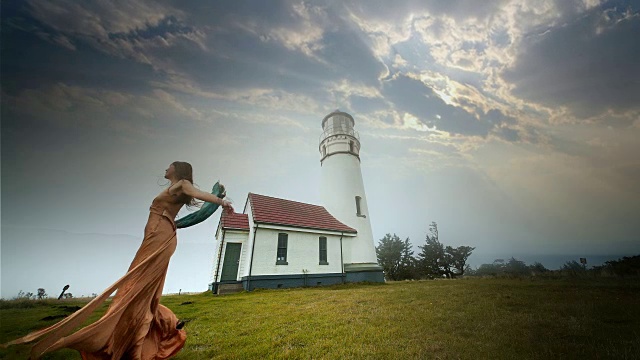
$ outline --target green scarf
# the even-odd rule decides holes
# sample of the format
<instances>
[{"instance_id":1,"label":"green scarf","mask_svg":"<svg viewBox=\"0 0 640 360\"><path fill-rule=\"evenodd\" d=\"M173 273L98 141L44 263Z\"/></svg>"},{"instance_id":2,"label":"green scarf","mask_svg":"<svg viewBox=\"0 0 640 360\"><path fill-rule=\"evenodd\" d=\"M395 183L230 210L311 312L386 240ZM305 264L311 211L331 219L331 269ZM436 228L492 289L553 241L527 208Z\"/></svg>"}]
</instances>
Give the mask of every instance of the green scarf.
<instances>
[{"instance_id":1,"label":"green scarf","mask_svg":"<svg viewBox=\"0 0 640 360\"><path fill-rule=\"evenodd\" d=\"M185 216L181 218L176 221L176 228L184 228L192 226L197 224L205 220L211 216L217 209L221 205L207 202L204 202L201 208L197 211ZM217 182L212 189L211 193L219 198L224 198L226 194L224 187Z\"/></svg>"}]
</instances>

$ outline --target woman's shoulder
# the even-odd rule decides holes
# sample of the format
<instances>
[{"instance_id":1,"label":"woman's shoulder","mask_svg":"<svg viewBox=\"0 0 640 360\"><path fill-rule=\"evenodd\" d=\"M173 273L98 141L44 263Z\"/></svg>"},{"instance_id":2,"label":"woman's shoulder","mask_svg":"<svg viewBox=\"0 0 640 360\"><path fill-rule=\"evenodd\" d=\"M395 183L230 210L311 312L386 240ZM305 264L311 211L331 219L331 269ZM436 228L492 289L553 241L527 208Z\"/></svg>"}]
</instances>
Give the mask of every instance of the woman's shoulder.
<instances>
[{"instance_id":1,"label":"woman's shoulder","mask_svg":"<svg viewBox=\"0 0 640 360\"><path fill-rule=\"evenodd\" d=\"M183 179L179 180L168 188L170 193L181 190L183 186L188 185L192 185L190 181L186 179Z\"/></svg>"},{"instance_id":2,"label":"woman's shoulder","mask_svg":"<svg viewBox=\"0 0 640 360\"><path fill-rule=\"evenodd\" d=\"M167 191L169 195L175 196L179 196L191 193L192 188L193 190L193 186L192 184L189 180L185 179L181 179L169 187Z\"/></svg>"},{"instance_id":3,"label":"woman's shoulder","mask_svg":"<svg viewBox=\"0 0 640 360\"><path fill-rule=\"evenodd\" d=\"M174 186L178 188L182 188L184 186L189 186L189 185L193 186L193 184L187 179L182 179L178 181L171 187L173 187Z\"/></svg>"}]
</instances>

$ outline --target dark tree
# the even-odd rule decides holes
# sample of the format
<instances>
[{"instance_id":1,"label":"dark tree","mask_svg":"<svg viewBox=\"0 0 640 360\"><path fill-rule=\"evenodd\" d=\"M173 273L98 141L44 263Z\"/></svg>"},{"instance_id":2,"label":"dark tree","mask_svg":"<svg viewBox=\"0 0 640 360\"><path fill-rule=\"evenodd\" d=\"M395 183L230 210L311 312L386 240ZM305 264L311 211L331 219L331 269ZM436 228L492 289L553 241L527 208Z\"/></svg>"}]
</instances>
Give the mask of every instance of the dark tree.
<instances>
[{"instance_id":1,"label":"dark tree","mask_svg":"<svg viewBox=\"0 0 640 360\"><path fill-rule=\"evenodd\" d=\"M530 270L528 266L522 261L518 260L513 257L511 257L507 263L504 268L505 273L512 276L524 276L530 274Z\"/></svg>"},{"instance_id":2,"label":"dark tree","mask_svg":"<svg viewBox=\"0 0 640 360\"><path fill-rule=\"evenodd\" d=\"M429 228L429 234L426 235L426 241L424 246L418 246L421 250L416 261L421 274L429 279L445 277L453 278L464 275L467 265L466 263L474 248L469 246L461 246L456 248L449 246L444 246L439 240L438 228L436 223L432 222Z\"/></svg>"},{"instance_id":3,"label":"dark tree","mask_svg":"<svg viewBox=\"0 0 640 360\"><path fill-rule=\"evenodd\" d=\"M566 262L563 266L562 265L561 271L566 274L570 276L580 276L586 273L586 271L585 267L581 264L574 260Z\"/></svg>"},{"instance_id":4,"label":"dark tree","mask_svg":"<svg viewBox=\"0 0 640 360\"><path fill-rule=\"evenodd\" d=\"M44 288L38 288L37 293L37 299L39 300L43 299L47 296L46 292Z\"/></svg>"},{"instance_id":5,"label":"dark tree","mask_svg":"<svg viewBox=\"0 0 640 360\"><path fill-rule=\"evenodd\" d=\"M376 248L376 252L379 264L383 267L386 277L390 280L401 280L411 278L413 273L413 253L411 244L409 238L403 241L396 235L386 234L384 238L380 240L379 244Z\"/></svg>"},{"instance_id":6,"label":"dark tree","mask_svg":"<svg viewBox=\"0 0 640 360\"><path fill-rule=\"evenodd\" d=\"M443 244L439 242L437 225L436 222L432 222L429 228L430 233L426 235L426 241L425 245L419 247L422 251L418 254L417 261L420 273L427 278L439 278L446 274L449 268L449 266L445 257L445 250Z\"/></svg>"},{"instance_id":7,"label":"dark tree","mask_svg":"<svg viewBox=\"0 0 640 360\"><path fill-rule=\"evenodd\" d=\"M480 276L497 276L503 274L505 270L505 265L503 259L495 259L492 264L481 264L479 268L475 271L475 275Z\"/></svg>"},{"instance_id":8,"label":"dark tree","mask_svg":"<svg viewBox=\"0 0 640 360\"><path fill-rule=\"evenodd\" d=\"M635 256L627 257L626 256L620 259L612 261L607 261L604 266L616 275L621 277L638 276L640 275L640 254Z\"/></svg>"},{"instance_id":9,"label":"dark tree","mask_svg":"<svg viewBox=\"0 0 640 360\"><path fill-rule=\"evenodd\" d=\"M548 272L549 271L544 265L539 262L533 262L535 263L529 266L529 267L532 273L535 274L543 274Z\"/></svg>"},{"instance_id":10,"label":"dark tree","mask_svg":"<svg viewBox=\"0 0 640 360\"><path fill-rule=\"evenodd\" d=\"M455 248L448 246L445 249L445 257L449 265L447 269L448 273L446 275L452 278L455 278L464 275L467 266L466 262L471 254L475 247L466 246L462 246Z\"/></svg>"},{"instance_id":11,"label":"dark tree","mask_svg":"<svg viewBox=\"0 0 640 360\"><path fill-rule=\"evenodd\" d=\"M400 269L399 274L399 279L416 279L415 262L413 247L411 243L409 238L406 238L403 243L402 257Z\"/></svg>"},{"instance_id":12,"label":"dark tree","mask_svg":"<svg viewBox=\"0 0 640 360\"><path fill-rule=\"evenodd\" d=\"M493 264L482 264L476 269L475 274L477 276L497 276L499 272L499 269Z\"/></svg>"},{"instance_id":13,"label":"dark tree","mask_svg":"<svg viewBox=\"0 0 640 360\"><path fill-rule=\"evenodd\" d=\"M474 269L468 264L466 264L464 274L472 276L476 275Z\"/></svg>"}]
</instances>

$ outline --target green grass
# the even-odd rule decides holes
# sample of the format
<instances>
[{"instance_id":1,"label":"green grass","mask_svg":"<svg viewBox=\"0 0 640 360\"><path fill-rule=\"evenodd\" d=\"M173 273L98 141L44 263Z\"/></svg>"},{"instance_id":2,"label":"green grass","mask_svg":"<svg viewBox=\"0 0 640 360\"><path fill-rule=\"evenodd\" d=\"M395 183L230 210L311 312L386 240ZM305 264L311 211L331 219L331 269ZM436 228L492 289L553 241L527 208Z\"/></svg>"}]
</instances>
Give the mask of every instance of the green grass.
<instances>
[{"instance_id":1,"label":"green grass","mask_svg":"<svg viewBox=\"0 0 640 360\"><path fill-rule=\"evenodd\" d=\"M190 320L186 326L188 337L186 345L175 359L455 359L589 359L596 358L627 359L640 358L640 282L636 280L561 280L470 279L458 280L395 282L384 284L357 284L320 288L265 290L222 296L208 294L164 296L162 303L172 309L179 318ZM57 305L77 305L72 301L48 301L29 308L0 304L0 342L5 342L56 321L39 321L42 317L65 313ZM28 346L18 346L0 350L0 358L26 358ZM46 356L45 359L80 359L75 351L63 350Z\"/></svg>"}]
</instances>

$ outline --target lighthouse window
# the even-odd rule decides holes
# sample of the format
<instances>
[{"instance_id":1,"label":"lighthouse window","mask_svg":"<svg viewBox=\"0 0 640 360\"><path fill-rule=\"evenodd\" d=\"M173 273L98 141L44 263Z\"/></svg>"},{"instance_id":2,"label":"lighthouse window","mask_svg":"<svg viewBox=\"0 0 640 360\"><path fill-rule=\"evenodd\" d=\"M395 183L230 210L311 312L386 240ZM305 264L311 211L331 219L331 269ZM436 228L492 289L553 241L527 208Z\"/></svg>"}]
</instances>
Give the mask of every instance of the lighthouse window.
<instances>
[{"instance_id":1,"label":"lighthouse window","mask_svg":"<svg viewBox=\"0 0 640 360\"><path fill-rule=\"evenodd\" d=\"M323 157L326 156L326 147L324 144L322 147L322 155Z\"/></svg>"},{"instance_id":2,"label":"lighthouse window","mask_svg":"<svg viewBox=\"0 0 640 360\"><path fill-rule=\"evenodd\" d=\"M356 204L357 216L363 217L364 216L361 212L361 198L360 196L356 196L355 198Z\"/></svg>"},{"instance_id":3,"label":"lighthouse window","mask_svg":"<svg viewBox=\"0 0 640 360\"><path fill-rule=\"evenodd\" d=\"M333 117L333 125L334 131L341 132L347 132L347 117L337 115Z\"/></svg>"},{"instance_id":4,"label":"lighthouse window","mask_svg":"<svg viewBox=\"0 0 640 360\"><path fill-rule=\"evenodd\" d=\"M327 238L325 237L319 237L319 265L328 265L327 258Z\"/></svg>"},{"instance_id":5,"label":"lighthouse window","mask_svg":"<svg viewBox=\"0 0 640 360\"><path fill-rule=\"evenodd\" d=\"M355 142L351 141L349 143L349 149L351 150L348 150L352 153L354 153L354 143Z\"/></svg>"},{"instance_id":6,"label":"lighthouse window","mask_svg":"<svg viewBox=\"0 0 640 360\"><path fill-rule=\"evenodd\" d=\"M288 265L287 260L287 252L288 238L288 234L284 233L279 233L278 236L277 259L276 265Z\"/></svg>"}]
</instances>

